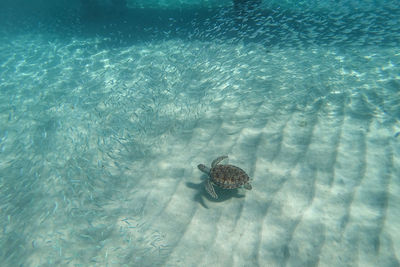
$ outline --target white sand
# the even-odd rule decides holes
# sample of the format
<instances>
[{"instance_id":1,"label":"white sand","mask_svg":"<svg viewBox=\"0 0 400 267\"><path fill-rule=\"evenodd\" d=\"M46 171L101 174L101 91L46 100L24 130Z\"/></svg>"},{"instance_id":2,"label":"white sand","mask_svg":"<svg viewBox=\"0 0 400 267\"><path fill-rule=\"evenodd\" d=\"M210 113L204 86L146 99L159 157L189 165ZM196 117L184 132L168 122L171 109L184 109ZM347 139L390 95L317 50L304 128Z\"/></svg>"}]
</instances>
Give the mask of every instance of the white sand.
<instances>
[{"instance_id":1,"label":"white sand","mask_svg":"<svg viewBox=\"0 0 400 267\"><path fill-rule=\"evenodd\" d=\"M396 49L367 47L354 50L310 47L306 49L267 49L259 45L225 45L212 43L172 41L162 43L140 44L109 50L94 47L102 40L76 40L68 44L43 42L39 39L26 38L9 44L15 56L3 64L0 106L0 148L1 234L1 259L6 265L21 264L25 266L364 266L398 266L400 246L400 139L393 136L400 130L399 115L400 56ZM227 154L230 162L246 170L252 179L253 190L218 191L220 200L212 200L203 189L205 176L196 168L199 163L210 164L215 157ZM29 44L37 47L37 52L31 47L29 59L21 56Z\"/></svg>"}]
</instances>

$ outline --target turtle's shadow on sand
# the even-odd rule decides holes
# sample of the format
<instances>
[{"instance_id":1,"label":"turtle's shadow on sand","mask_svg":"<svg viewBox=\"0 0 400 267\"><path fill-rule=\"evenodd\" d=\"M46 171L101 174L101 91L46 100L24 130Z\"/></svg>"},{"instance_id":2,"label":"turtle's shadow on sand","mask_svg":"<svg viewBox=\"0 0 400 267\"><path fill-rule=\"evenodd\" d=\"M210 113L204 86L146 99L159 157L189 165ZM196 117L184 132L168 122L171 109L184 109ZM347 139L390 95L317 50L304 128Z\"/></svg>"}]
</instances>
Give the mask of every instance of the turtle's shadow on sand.
<instances>
[{"instance_id":1,"label":"turtle's shadow on sand","mask_svg":"<svg viewBox=\"0 0 400 267\"><path fill-rule=\"evenodd\" d=\"M204 198L211 202L223 202L229 199L234 198L243 198L246 196L243 194L239 193L239 189L222 189L217 186L214 186L215 191L218 196L218 198L216 199L212 198L207 192L205 189L205 183L207 178L208 180L208 176L203 175L202 179L203 181L199 183L195 183L189 182L186 183L186 186L196 191L196 193L193 199L197 202L201 204L203 207L208 209L208 207L204 201Z\"/></svg>"}]
</instances>

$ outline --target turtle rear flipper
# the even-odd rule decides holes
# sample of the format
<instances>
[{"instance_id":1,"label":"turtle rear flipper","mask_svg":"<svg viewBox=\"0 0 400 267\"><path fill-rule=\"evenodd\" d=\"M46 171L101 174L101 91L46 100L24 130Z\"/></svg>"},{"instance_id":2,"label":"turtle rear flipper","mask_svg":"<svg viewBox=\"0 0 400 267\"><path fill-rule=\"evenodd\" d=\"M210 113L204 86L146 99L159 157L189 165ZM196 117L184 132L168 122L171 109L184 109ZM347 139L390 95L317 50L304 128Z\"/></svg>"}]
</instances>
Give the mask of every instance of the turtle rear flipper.
<instances>
[{"instance_id":1,"label":"turtle rear flipper","mask_svg":"<svg viewBox=\"0 0 400 267\"><path fill-rule=\"evenodd\" d=\"M206 182L205 187L206 191L215 199L219 198L218 197L217 194L216 194L213 186L211 181L210 180L209 178Z\"/></svg>"},{"instance_id":2,"label":"turtle rear flipper","mask_svg":"<svg viewBox=\"0 0 400 267\"><path fill-rule=\"evenodd\" d=\"M244 183L244 188L248 190L251 190L252 188L251 184L250 183L246 183L245 185Z\"/></svg>"}]
</instances>

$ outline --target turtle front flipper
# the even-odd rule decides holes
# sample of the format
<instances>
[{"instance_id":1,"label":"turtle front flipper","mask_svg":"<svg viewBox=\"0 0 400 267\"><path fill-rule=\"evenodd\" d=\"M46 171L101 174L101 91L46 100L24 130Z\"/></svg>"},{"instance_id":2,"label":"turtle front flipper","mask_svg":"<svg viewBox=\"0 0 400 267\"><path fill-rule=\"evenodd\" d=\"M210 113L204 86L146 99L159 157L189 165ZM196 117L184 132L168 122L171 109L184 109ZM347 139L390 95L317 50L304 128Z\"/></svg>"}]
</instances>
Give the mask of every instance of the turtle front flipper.
<instances>
[{"instance_id":1,"label":"turtle front flipper","mask_svg":"<svg viewBox=\"0 0 400 267\"><path fill-rule=\"evenodd\" d=\"M212 168L214 167L223 160L228 158L228 156L224 155L226 156L221 156L217 158L212 162L211 166Z\"/></svg>"},{"instance_id":2,"label":"turtle front flipper","mask_svg":"<svg viewBox=\"0 0 400 267\"><path fill-rule=\"evenodd\" d=\"M212 183L210 179L209 178L206 182L205 187L206 191L215 199L219 198L218 197L217 194L216 194Z\"/></svg>"}]
</instances>

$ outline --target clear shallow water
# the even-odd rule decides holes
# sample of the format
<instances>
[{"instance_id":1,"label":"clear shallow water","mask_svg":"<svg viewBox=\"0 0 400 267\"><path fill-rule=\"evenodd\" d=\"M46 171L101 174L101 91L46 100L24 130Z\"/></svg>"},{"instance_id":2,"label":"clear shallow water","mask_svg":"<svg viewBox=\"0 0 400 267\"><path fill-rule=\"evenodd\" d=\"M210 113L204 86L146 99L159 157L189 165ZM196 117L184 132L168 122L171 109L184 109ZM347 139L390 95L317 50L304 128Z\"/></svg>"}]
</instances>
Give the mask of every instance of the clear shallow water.
<instances>
[{"instance_id":1,"label":"clear shallow water","mask_svg":"<svg viewBox=\"0 0 400 267\"><path fill-rule=\"evenodd\" d=\"M200 12L191 18L188 14L168 13L162 8L145 14L161 14L159 21L135 21L129 12L120 19L94 19L78 17L69 23L57 17L58 23L47 23L54 18L45 16L35 23L27 16L26 23L9 20L0 40L0 225L0 260L4 266L326 266L398 266L400 246L399 192L400 66L398 10L388 1L356 12L344 4L331 13L316 5L314 13L308 13L313 6L269 9L263 4L263 12L242 15L238 20L231 7ZM220 198L217 202L209 198L203 189L205 176L195 167L200 163L209 164L216 156L229 154L230 162L245 169L252 178L253 190L218 191Z\"/></svg>"}]
</instances>

